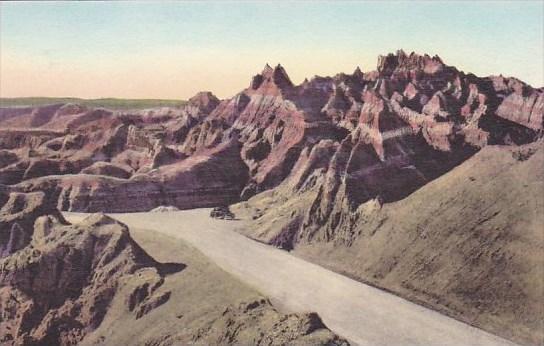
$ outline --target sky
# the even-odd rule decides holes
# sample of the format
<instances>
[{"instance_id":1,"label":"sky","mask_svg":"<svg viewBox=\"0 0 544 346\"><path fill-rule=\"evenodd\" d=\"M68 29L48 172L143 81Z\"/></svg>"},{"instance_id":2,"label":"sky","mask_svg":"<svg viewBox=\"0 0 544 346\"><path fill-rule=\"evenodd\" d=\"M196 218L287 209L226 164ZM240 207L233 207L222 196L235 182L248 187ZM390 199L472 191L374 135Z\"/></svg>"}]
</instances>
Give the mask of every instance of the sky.
<instances>
[{"instance_id":1,"label":"sky","mask_svg":"<svg viewBox=\"0 0 544 346\"><path fill-rule=\"evenodd\" d=\"M375 70L378 55L396 51L401 48L408 52L437 54L448 64L480 76L499 74L517 77L537 87L544 86L544 1L378 1L318 1L158 2L0 2L0 97L40 96L98 98L104 97L186 99L202 90L210 90L221 98L230 97L249 85L251 77L261 71L266 63L283 65L293 81L298 84L306 77L332 75L341 72L351 73L358 65L364 71Z\"/></svg>"}]
</instances>

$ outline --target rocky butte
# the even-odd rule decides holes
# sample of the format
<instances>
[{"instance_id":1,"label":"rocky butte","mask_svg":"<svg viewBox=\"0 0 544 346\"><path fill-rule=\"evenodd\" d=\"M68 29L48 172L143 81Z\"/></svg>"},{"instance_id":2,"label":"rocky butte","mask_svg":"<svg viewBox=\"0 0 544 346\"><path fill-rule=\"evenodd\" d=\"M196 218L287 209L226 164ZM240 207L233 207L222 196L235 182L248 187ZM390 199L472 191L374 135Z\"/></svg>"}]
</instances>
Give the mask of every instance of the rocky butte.
<instances>
[{"instance_id":1,"label":"rocky butte","mask_svg":"<svg viewBox=\"0 0 544 346\"><path fill-rule=\"evenodd\" d=\"M439 57L401 51L378 57L377 70L365 72L358 68L351 74L340 73L331 77L316 76L295 86L282 66L267 66L250 80L249 86L231 98L219 101L210 91L197 94L182 107L127 111L92 109L70 103L33 108L5 108L0 110L0 182L16 193L35 194L58 217L57 211L120 212L147 211L165 204L182 209L230 205L237 217L252 220L253 226L240 232L311 260L517 342L539 345L544 337L540 322L544 319L542 296L544 283L535 279L544 275L542 225L544 92L515 78L499 76L479 77L448 65ZM31 234L13 228L0 230L0 248L5 254L24 246Z\"/></svg>"}]
</instances>

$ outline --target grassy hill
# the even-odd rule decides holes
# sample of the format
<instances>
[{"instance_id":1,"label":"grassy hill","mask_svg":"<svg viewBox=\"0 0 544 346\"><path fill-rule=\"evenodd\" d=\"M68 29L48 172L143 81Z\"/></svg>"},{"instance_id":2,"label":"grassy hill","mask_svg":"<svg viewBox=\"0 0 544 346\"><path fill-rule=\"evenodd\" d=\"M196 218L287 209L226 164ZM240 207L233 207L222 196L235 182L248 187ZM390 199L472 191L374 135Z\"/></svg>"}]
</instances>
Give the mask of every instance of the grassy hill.
<instances>
[{"instance_id":1,"label":"grassy hill","mask_svg":"<svg viewBox=\"0 0 544 346\"><path fill-rule=\"evenodd\" d=\"M109 98L92 99L70 98L40 97L22 97L18 98L0 98L0 107L30 107L41 106L50 104L65 103L75 103L91 107L102 107L112 109L141 109L154 107L169 106L173 107L182 105L186 102L181 100L159 99L131 99Z\"/></svg>"}]
</instances>

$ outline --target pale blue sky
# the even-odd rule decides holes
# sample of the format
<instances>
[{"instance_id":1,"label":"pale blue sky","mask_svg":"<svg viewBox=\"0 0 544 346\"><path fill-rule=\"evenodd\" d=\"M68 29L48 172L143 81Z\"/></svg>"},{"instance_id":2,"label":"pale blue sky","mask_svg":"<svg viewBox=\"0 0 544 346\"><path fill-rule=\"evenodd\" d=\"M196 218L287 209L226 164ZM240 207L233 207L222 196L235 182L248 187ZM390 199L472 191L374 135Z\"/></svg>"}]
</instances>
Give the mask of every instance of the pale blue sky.
<instances>
[{"instance_id":1,"label":"pale blue sky","mask_svg":"<svg viewBox=\"0 0 544 346\"><path fill-rule=\"evenodd\" d=\"M544 85L544 1L502 1L408 2L283 2L91 2L5 3L0 4L0 96L158 97L163 98L186 98L200 90L212 90L221 97L230 96L247 86L252 75L260 71L265 63L283 63L295 83L314 75L330 75L340 72L352 72L358 64L365 71L375 69L377 55L392 52L399 48L410 51L440 55L446 63L479 75L500 74L516 76L536 86Z\"/></svg>"}]
</instances>

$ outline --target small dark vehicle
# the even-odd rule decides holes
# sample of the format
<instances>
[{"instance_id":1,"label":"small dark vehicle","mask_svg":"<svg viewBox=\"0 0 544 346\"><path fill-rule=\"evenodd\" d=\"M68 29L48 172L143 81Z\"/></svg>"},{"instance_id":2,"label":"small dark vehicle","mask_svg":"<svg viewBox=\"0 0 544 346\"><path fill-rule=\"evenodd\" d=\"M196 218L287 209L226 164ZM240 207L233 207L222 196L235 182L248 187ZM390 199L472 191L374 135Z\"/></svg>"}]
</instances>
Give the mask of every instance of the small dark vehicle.
<instances>
[{"instance_id":1,"label":"small dark vehicle","mask_svg":"<svg viewBox=\"0 0 544 346\"><path fill-rule=\"evenodd\" d=\"M231 212L228 206L220 206L222 207L217 207L213 208L210 214L210 217L220 219L230 220L234 220L235 219L235 215Z\"/></svg>"}]
</instances>

